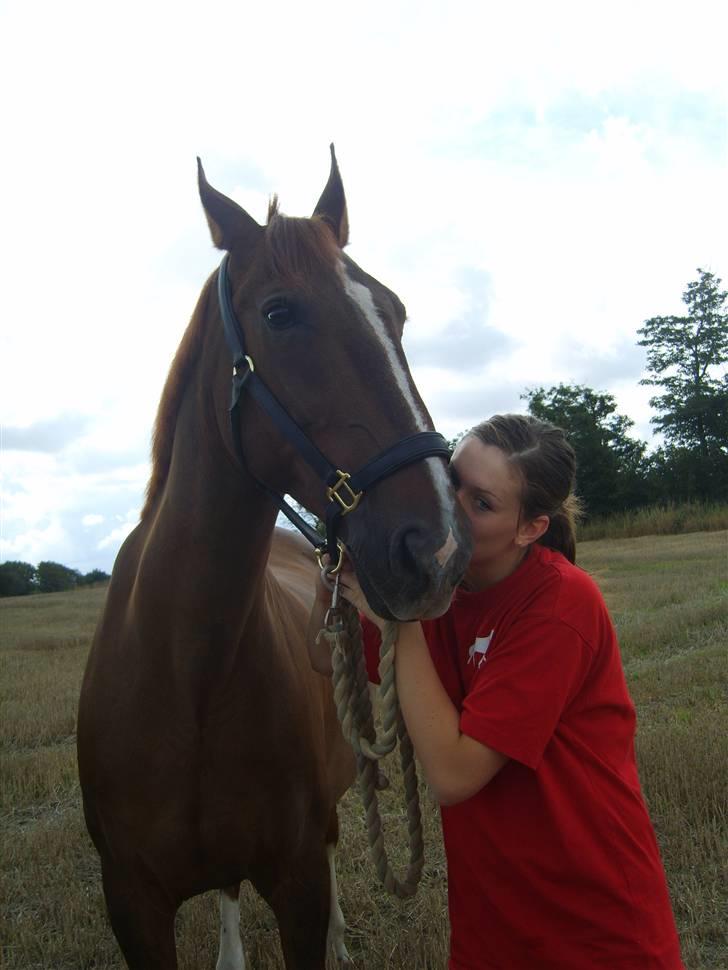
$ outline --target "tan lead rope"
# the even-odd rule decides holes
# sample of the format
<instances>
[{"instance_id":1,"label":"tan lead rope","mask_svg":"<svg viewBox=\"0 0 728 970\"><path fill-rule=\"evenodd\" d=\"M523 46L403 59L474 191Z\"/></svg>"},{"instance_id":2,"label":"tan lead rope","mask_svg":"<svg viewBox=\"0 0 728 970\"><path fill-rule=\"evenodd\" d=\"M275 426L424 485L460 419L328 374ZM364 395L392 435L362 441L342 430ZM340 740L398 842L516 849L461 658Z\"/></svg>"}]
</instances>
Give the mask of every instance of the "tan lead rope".
<instances>
[{"instance_id":1,"label":"tan lead rope","mask_svg":"<svg viewBox=\"0 0 728 970\"><path fill-rule=\"evenodd\" d=\"M383 632L379 666L383 732L377 739L372 709L358 613L350 604L344 603L328 613L326 626L320 633L330 644L332 655L334 700L344 736L351 744L355 752L360 793L364 807L371 855L379 878L388 892L401 898L413 896L420 880L424 863L424 852L418 784L413 748L400 712L396 693L394 661L398 629L396 623L387 623ZM393 751L398 741L404 783L409 849L409 863L405 877L401 880L394 875L387 857L377 794L378 760Z\"/></svg>"}]
</instances>

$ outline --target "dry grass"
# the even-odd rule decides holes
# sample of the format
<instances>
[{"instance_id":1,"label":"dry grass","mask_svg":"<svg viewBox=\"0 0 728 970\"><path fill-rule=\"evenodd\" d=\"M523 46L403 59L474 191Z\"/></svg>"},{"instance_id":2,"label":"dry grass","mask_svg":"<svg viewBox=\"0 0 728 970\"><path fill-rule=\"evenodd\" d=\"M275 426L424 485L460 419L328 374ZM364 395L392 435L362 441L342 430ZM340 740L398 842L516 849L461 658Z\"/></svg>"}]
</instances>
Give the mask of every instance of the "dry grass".
<instances>
[{"instance_id":1,"label":"dry grass","mask_svg":"<svg viewBox=\"0 0 728 970\"><path fill-rule=\"evenodd\" d=\"M579 546L580 563L597 577L618 625L627 675L640 717L638 748L642 779L662 848L688 970L717 970L728 966L724 915L728 908L725 861L728 857L728 734L725 729L728 706L728 533L715 533L589 542ZM2 967L12 970L123 969L105 916L97 860L83 825L75 764L75 711L83 664L105 590L93 589L73 593L0 600L1 794L0 825L4 887L2 910ZM387 897L375 882L368 859L360 807L352 791L341 805L342 836L339 868L342 905L350 927L348 946L358 966L379 970L442 970L447 946L446 877L436 808L424 797L427 863L418 897L403 904ZM217 944L217 898L209 893L182 906L177 922L181 970L214 967ZM254 970L283 968L274 920L268 908L250 890L243 890L241 920L248 957ZM396 847L393 860L404 869L404 847L398 807L386 793L383 810Z\"/></svg>"},{"instance_id":2,"label":"dry grass","mask_svg":"<svg viewBox=\"0 0 728 970\"><path fill-rule=\"evenodd\" d=\"M627 678L639 715L637 746L641 778L661 846L681 936L684 959L689 970L716 970L728 967L728 935L725 928L728 909L728 591L728 535L727 531L590 542L579 547L580 563L597 577L617 626Z\"/></svg>"},{"instance_id":3,"label":"dry grass","mask_svg":"<svg viewBox=\"0 0 728 970\"><path fill-rule=\"evenodd\" d=\"M724 503L695 501L651 506L603 517L590 517L579 528L580 537L584 542L605 538L610 539L657 535L673 535L697 532L724 530L728 529L728 504Z\"/></svg>"}]
</instances>

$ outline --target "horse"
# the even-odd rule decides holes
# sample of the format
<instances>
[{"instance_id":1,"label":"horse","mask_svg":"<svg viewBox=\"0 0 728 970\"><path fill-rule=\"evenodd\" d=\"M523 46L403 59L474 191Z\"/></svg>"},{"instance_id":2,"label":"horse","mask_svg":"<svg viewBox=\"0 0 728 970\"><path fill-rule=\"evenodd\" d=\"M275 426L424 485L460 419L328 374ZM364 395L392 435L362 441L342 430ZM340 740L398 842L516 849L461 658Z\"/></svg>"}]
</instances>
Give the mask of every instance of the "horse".
<instances>
[{"instance_id":1,"label":"horse","mask_svg":"<svg viewBox=\"0 0 728 970\"><path fill-rule=\"evenodd\" d=\"M347 960L333 855L338 836L337 802L352 781L355 761L337 723L330 682L311 668L304 640L318 566L306 539L275 525L286 494L323 519L334 506L338 532L330 548L351 558L370 602L382 615L403 620L443 613L469 559L469 538L427 410L413 382L400 344L406 310L395 293L359 268L345 252L349 220L343 186L332 144L329 179L310 219L284 216L273 195L265 226L209 184L198 158L198 189L213 241L226 254L203 288L164 385L153 434L152 469L140 520L118 553L82 684L78 716L78 764L86 824L101 861L103 890L113 932L130 970L175 970L174 916L182 901L209 890L220 889L222 926L218 970L243 970L237 894L241 881L248 879L276 914L286 970L323 970L329 943L342 963ZM252 372L290 424L284 428L246 387ZM330 455L333 477L325 488L310 466L312 454ZM230 327L237 328L233 384L240 397L230 405ZM368 466L367 489L354 488L348 468ZM405 460L395 452L420 438L428 441ZM392 466L382 471L382 450Z\"/></svg>"}]
</instances>

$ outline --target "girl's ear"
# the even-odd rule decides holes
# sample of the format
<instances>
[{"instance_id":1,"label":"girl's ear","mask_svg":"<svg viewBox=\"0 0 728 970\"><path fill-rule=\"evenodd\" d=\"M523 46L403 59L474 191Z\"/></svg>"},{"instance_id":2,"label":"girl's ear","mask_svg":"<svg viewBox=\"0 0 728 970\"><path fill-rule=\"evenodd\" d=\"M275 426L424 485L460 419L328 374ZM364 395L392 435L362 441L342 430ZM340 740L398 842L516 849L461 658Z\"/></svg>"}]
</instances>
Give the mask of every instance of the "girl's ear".
<instances>
[{"instance_id":1,"label":"girl's ear","mask_svg":"<svg viewBox=\"0 0 728 970\"><path fill-rule=\"evenodd\" d=\"M544 514L533 519L525 521L520 524L516 538L516 544L520 546L525 547L535 542L543 536L549 528L550 522L550 517Z\"/></svg>"}]
</instances>

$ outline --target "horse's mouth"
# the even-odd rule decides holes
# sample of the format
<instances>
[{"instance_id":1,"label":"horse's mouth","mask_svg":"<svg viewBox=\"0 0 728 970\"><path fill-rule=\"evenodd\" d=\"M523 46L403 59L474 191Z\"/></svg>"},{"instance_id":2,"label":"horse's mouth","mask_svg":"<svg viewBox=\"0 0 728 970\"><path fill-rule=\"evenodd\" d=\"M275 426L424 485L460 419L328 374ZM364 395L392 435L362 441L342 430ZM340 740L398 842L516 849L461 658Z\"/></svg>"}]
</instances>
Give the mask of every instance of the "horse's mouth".
<instances>
[{"instance_id":1,"label":"horse's mouth","mask_svg":"<svg viewBox=\"0 0 728 970\"><path fill-rule=\"evenodd\" d=\"M436 618L446 612L449 607L454 591L462 576L443 577L443 581L431 584L426 590L418 592L400 588L396 589L391 588L382 593L364 572L359 577L360 585L370 607L376 615L383 619L398 622L406 622Z\"/></svg>"}]
</instances>

